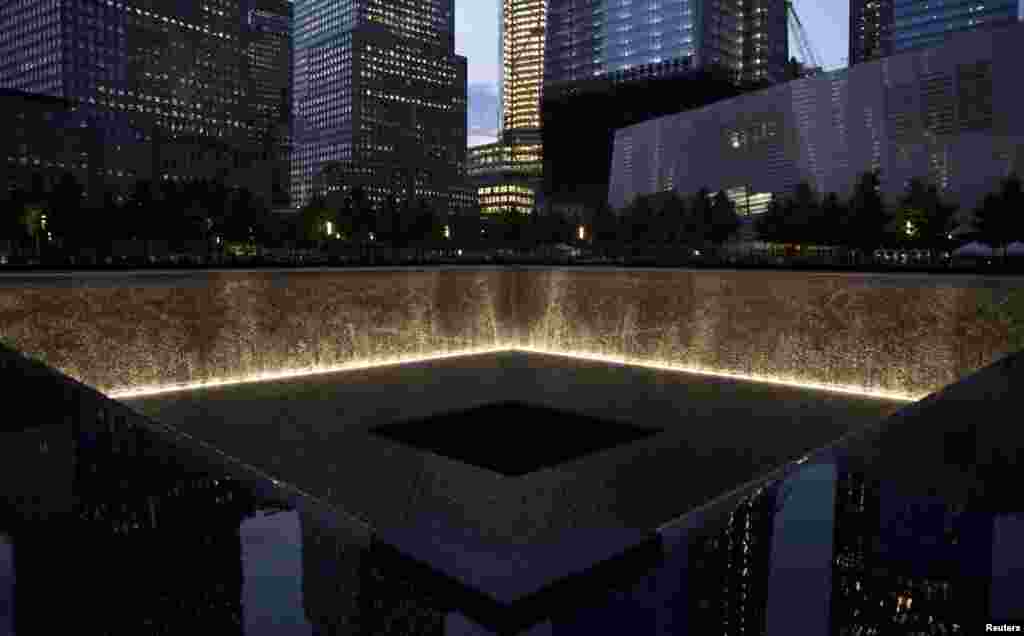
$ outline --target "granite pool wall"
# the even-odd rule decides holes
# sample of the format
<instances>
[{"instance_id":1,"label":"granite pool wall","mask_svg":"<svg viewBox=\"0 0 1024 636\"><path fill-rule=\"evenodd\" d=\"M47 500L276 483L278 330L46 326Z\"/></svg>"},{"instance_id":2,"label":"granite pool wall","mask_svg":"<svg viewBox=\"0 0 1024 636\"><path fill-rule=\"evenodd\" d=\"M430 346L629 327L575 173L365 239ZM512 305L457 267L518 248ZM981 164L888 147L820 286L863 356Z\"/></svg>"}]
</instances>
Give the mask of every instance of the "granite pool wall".
<instances>
[{"instance_id":1,"label":"granite pool wall","mask_svg":"<svg viewBox=\"0 0 1024 636\"><path fill-rule=\"evenodd\" d=\"M198 383L459 352L519 348L558 353L580 353L717 372L922 397L1024 346L1024 278L956 275L882 274L659 269L506 267L441 267L424 269L237 270L0 274L0 338L4 343L102 391L115 394L150 387Z\"/></svg>"}]
</instances>

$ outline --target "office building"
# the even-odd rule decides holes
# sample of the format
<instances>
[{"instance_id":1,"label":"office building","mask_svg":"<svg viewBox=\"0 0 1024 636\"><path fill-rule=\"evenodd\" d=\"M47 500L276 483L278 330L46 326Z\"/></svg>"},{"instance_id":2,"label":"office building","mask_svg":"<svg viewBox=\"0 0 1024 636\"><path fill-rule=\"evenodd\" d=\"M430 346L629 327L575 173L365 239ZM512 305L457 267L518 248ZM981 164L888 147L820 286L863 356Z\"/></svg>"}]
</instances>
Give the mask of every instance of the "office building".
<instances>
[{"instance_id":1,"label":"office building","mask_svg":"<svg viewBox=\"0 0 1024 636\"><path fill-rule=\"evenodd\" d=\"M788 45L786 4L783 0L667 0L649 5L623 0L592 2L576 0L549 0L544 79L545 84L588 79L640 67L670 70L674 61L691 59L694 66L717 64L731 69L739 80L783 81L788 57Z\"/></svg>"},{"instance_id":2,"label":"office building","mask_svg":"<svg viewBox=\"0 0 1024 636\"><path fill-rule=\"evenodd\" d=\"M66 172L72 174L83 189L86 198L85 205L96 207L102 202L104 166L104 156L100 138L93 129L69 126L73 111L73 103L63 98L8 89L0 89L0 116L8 125L7 133L0 138L0 205L18 191L29 193L40 187L45 192L52 191ZM55 129L63 130L62 134L52 134Z\"/></svg>"},{"instance_id":3,"label":"office building","mask_svg":"<svg viewBox=\"0 0 1024 636\"><path fill-rule=\"evenodd\" d=\"M541 191L543 207L564 215L577 216L607 203L615 130L645 121L740 95L743 90L733 81L730 70L717 67L692 68L688 60L671 62L672 69L646 71L645 67L616 72L601 78L545 85L542 105L543 177Z\"/></svg>"},{"instance_id":4,"label":"office building","mask_svg":"<svg viewBox=\"0 0 1024 636\"><path fill-rule=\"evenodd\" d=\"M471 183L477 189L479 210L486 216L512 211L529 215L536 207L542 167L540 116L544 66L544 49L547 0L502 0L499 30L499 51L503 69L499 84L499 140L494 143L469 148L467 173Z\"/></svg>"},{"instance_id":5,"label":"office building","mask_svg":"<svg viewBox=\"0 0 1024 636\"><path fill-rule=\"evenodd\" d=\"M738 189L753 196L766 193L786 194L803 180L820 194L832 192L848 198L859 175L869 170L880 170L882 194L891 202L902 196L910 178L921 177L938 186L948 201L970 210L1011 171L1024 169L1024 121L1016 114L1021 92L1016 63L1024 53L1024 24L961 34L940 47L894 56L778 86L688 112L663 117L616 131L608 204L621 209L637 196L671 188L689 194L705 186L712 191Z\"/></svg>"},{"instance_id":6,"label":"office building","mask_svg":"<svg viewBox=\"0 0 1024 636\"><path fill-rule=\"evenodd\" d=\"M454 0L298 0L294 8L294 119L292 169L292 206L301 207L315 195L314 186L327 169L329 175L321 180L327 190L347 190L356 186L363 187L369 204L379 207L391 196L401 203L422 199L435 209L450 209L466 179L466 58L454 53Z\"/></svg>"},{"instance_id":7,"label":"office building","mask_svg":"<svg viewBox=\"0 0 1024 636\"><path fill-rule=\"evenodd\" d=\"M614 130L653 118L709 104L756 87L763 87L787 79L788 35L786 4L783 0L668 0L651 5L622 0L598 3L575 0L549 0L542 100L542 134L544 161L542 193L545 207L572 215L592 210L606 201Z\"/></svg>"},{"instance_id":8,"label":"office building","mask_svg":"<svg viewBox=\"0 0 1024 636\"><path fill-rule=\"evenodd\" d=\"M967 2L953 3L930 0L903 0L895 3L892 10L891 50L893 54L940 45L951 35L969 31L1011 24L1019 20L1019 0L987 0L980 2Z\"/></svg>"},{"instance_id":9,"label":"office building","mask_svg":"<svg viewBox=\"0 0 1024 636\"><path fill-rule=\"evenodd\" d=\"M283 0L253 0L246 17L251 35L247 52L251 83L251 96L255 113L254 133L257 141L262 141L261 161L270 162L272 179L271 186L272 195L270 203L272 207L286 207L290 198L291 106L291 42L292 4Z\"/></svg>"},{"instance_id":10,"label":"office building","mask_svg":"<svg viewBox=\"0 0 1024 636\"><path fill-rule=\"evenodd\" d=\"M885 57L892 54L891 30L893 26L894 0L851 0L849 14L849 45L848 62L849 66Z\"/></svg>"},{"instance_id":11,"label":"office building","mask_svg":"<svg viewBox=\"0 0 1024 636\"><path fill-rule=\"evenodd\" d=\"M1019 0L996 0L984 2L943 3L925 0L851 0L849 30L849 66L891 55L941 45L949 36L968 31L1008 25L1020 20L1024 3Z\"/></svg>"},{"instance_id":12,"label":"office building","mask_svg":"<svg viewBox=\"0 0 1024 636\"><path fill-rule=\"evenodd\" d=\"M178 0L162 2L151 0L15 0L0 7L0 86L67 99L72 103L70 126L93 129L101 136L108 189L127 190L135 179L168 180L220 178L230 185L246 186L269 200L272 166L264 160L266 140L265 112L276 107L287 84L288 58L280 53L289 4L284 0ZM274 35L263 29L274 22Z\"/></svg>"}]
</instances>

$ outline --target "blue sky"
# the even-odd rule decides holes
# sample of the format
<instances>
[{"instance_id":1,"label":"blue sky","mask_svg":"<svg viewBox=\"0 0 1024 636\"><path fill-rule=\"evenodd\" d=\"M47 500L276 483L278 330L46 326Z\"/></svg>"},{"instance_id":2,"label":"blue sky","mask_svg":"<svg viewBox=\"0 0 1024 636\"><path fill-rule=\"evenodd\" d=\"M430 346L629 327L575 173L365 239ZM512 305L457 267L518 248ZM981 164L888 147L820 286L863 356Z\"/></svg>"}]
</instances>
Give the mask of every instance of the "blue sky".
<instances>
[{"instance_id":1,"label":"blue sky","mask_svg":"<svg viewBox=\"0 0 1024 636\"><path fill-rule=\"evenodd\" d=\"M469 106L470 114L470 146L493 141L497 126L496 96L499 73L498 30L499 0L456 0L456 48L458 53L468 57L468 79L470 86ZM827 70L846 66L848 40L847 29L849 10L849 0L795 0L795 6L814 49ZM795 49L791 41L791 55Z\"/></svg>"}]
</instances>

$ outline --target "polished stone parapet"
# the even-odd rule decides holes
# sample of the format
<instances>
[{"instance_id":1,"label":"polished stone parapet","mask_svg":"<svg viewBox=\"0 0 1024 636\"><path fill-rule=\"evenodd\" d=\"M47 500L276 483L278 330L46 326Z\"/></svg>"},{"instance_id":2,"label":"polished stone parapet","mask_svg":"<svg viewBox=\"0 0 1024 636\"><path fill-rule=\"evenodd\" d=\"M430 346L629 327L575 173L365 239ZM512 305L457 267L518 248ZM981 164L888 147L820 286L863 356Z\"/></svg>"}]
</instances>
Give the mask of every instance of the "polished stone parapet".
<instances>
[{"instance_id":1,"label":"polished stone parapet","mask_svg":"<svg viewBox=\"0 0 1024 636\"><path fill-rule=\"evenodd\" d=\"M1024 278L955 275L814 273L810 272L591 268L496 267L444 267L425 269L345 269L11 274L0 276L0 340L103 392L117 392L149 387L249 378L268 373L309 370L470 350L525 347L548 352L585 353L753 377L838 386L917 397L931 393L1024 345Z\"/></svg>"}]
</instances>

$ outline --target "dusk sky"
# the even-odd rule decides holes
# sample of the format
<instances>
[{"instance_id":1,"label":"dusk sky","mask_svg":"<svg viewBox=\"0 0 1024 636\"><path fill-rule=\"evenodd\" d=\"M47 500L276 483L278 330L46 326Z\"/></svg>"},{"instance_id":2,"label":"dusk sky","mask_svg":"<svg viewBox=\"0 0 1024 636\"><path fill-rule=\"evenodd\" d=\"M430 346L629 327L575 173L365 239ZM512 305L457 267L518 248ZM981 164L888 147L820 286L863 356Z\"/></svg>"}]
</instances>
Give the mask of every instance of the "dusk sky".
<instances>
[{"instance_id":1,"label":"dusk sky","mask_svg":"<svg viewBox=\"0 0 1024 636\"><path fill-rule=\"evenodd\" d=\"M497 86L499 74L498 27L500 0L456 0L456 48L458 53L468 57L470 93L469 103L470 117L469 146L494 141L497 124ZM795 6L813 47L827 70L846 66L848 40L847 27L849 8L849 0L795 0ZM791 36L791 55L798 55Z\"/></svg>"}]
</instances>

